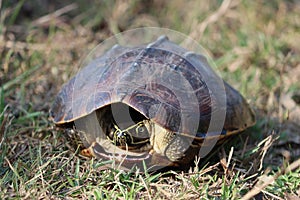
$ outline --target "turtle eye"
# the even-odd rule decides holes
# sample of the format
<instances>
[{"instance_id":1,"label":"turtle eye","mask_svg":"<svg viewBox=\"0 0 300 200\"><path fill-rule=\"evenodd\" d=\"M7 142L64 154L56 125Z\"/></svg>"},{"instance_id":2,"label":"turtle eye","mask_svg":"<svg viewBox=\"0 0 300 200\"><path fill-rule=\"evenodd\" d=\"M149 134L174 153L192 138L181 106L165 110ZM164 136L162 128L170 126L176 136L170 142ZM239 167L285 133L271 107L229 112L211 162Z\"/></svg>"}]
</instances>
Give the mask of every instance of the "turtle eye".
<instances>
[{"instance_id":1,"label":"turtle eye","mask_svg":"<svg viewBox=\"0 0 300 200\"><path fill-rule=\"evenodd\" d=\"M145 130L144 127L139 127L138 130L138 132L142 132L142 134Z\"/></svg>"},{"instance_id":2,"label":"turtle eye","mask_svg":"<svg viewBox=\"0 0 300 200\"><path fill-rule=\"evenodd\" d=\"M136 128L136 133L143 133L145 130L145 128L141 125Z\"/></svg>"}]
</instances>

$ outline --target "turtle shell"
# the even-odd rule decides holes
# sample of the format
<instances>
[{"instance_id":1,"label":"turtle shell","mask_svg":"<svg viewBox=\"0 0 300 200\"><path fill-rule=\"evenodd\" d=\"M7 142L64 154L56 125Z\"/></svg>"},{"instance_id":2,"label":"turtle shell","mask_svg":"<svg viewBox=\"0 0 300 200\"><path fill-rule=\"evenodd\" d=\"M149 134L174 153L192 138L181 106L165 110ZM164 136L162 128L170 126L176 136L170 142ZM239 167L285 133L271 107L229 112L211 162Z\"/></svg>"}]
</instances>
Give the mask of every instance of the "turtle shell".
<instances>
[{"instance_id":1,"label":"turtle shell","mask_svg":"<svg viewBox=\"0 0 300 200\"><path fill-rule=\"evenodd\" d=\"M56 98L50 113L53 120L58 125L72 122L77 119L84 117L96 110L115 103L122 103L127 105L135 110L147 118L164 128L172 131L187 134L193 134L197 132L197 137L202 137L202 133L206 133L212 124L212 120L219 122L226 134L234 133L245 129L255 123L255 118L253 112L241 94L220 78L211 68L207 60L204 56L190 52L174 43L169 41L167 37L163 36L154 42L147 45L132 47L115 46L100 57L93 60L74 77L69 82L64 85Z\"/></svg>"}]
</instances>

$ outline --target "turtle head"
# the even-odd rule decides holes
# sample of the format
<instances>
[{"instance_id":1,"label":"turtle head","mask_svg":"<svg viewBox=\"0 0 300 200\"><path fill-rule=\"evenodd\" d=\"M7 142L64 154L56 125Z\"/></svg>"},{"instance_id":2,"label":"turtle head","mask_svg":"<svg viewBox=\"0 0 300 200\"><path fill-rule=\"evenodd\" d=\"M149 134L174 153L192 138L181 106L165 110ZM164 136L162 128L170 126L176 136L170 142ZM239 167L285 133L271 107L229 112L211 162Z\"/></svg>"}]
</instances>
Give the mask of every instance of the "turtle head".
<instances>
[{"instance_id":1,"label":"turtle head","mask_svg":"<svg viewBox=\"0 0 300 200\"><path fill-rule=\"evenodd\" d=\"M135 147L133 146L139 147L147 143L149 143L149 133L143 120L135 124L122 129L117 125L114 122L112 128L109 133L107 137L114 145L119 146L124 146L128 145L130 147Z\"/></svg>"}]
</instances>

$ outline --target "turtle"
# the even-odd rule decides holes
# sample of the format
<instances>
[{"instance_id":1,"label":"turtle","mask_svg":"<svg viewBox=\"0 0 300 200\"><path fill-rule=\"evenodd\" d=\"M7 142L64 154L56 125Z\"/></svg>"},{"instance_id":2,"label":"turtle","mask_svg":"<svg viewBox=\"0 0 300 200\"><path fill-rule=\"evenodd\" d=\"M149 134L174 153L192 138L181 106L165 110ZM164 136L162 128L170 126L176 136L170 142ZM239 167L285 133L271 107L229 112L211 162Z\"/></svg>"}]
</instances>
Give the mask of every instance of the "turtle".
<instances>
[{"instance_id":1,"label":"turtle","mask_svg":"<svg viewBox=\"0 0 300 200\"><path fill-rule=\"evenodd\" d=\"M231 136L241 132L255 124L255 114L243 96L215 73L204 54L189 51L173 42L166 36L161 36L151 43L134 46L126 46L116 45L106 52L92 60L61 88L50 110L50 115L54 123L59 126L70 126L80 129L84 127L80 137L86 148L81 151L83 155L106 159L114 159L128 163L146 162L150 165L181 166L192 162L204 145L209 145L209 141L220 143Z\"/></svg>"}]
</instances>

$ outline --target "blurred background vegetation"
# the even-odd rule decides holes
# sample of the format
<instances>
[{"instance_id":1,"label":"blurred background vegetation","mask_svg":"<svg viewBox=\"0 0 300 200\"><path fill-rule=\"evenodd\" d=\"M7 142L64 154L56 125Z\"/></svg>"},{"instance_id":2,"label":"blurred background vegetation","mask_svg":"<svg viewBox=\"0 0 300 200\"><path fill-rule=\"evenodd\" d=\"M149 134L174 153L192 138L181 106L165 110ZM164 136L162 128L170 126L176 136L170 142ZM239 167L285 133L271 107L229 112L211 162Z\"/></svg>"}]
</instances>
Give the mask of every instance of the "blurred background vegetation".
<instances>
[{"instance_id":1,"label":"blurred background vegetation","mask_svg":"<svg viewBox=\"0 0 300 200\"><path fill-rule=\"evenodd\" d=\"M299 169L292 173L284 173L283 167L296 160L300 155L300 40L300 2L296 0L259 0L255 1L237 0L188 1L132 0L97 1L93 0L82 1L34 0L10 0L0 2L1 9L0 26L0 169L0 198L11 198L15 197L28 198L30 194L37 198L47 197L60 198L70 197L77 198L168 198L174 197L181 198L240 198L253 187L262 175L268 175L276 177L278 172L282 172L277 180L259 193L262 197L279 199L290 195L292 197L299 195ZM216 63L223 78L242 93L254 109L258 116L257 125L241 136L237 137L236 151L230 168L208 166L209 173L198 172L182 175L175 172L167 178L160 174L152 176L133 175L117 172L101 173L93 160L86 160L74 154L63 136L65 131L56 129L48 118L48 111L60 87L76 73L81 60L91 49L111 35L130 29L145 26L154 26L174 29L195 39L207 50ZM225 157L229 152L225 149Z\"/></svg>"}]
</instances>

